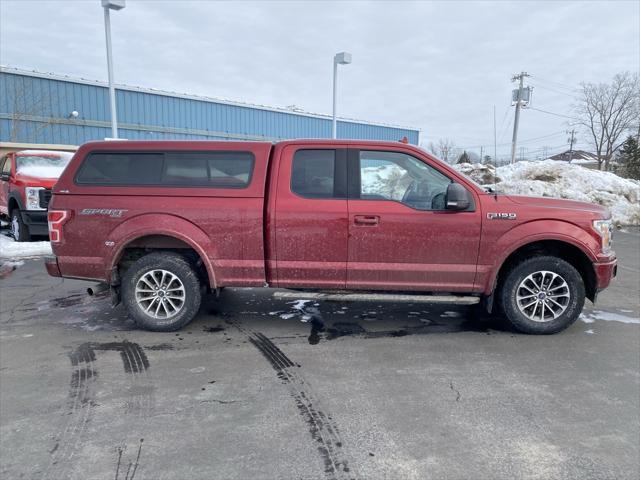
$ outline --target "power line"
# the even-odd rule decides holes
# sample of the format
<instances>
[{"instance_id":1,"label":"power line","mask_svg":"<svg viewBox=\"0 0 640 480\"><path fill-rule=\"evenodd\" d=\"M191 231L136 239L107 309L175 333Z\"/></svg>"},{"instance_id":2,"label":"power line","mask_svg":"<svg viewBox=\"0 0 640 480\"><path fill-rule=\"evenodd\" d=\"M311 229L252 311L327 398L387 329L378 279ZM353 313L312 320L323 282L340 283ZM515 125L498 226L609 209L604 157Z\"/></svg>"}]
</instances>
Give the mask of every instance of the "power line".
<instances>
[{"instance_id":1,"label":"power line","mask_svg":"<svg viewBox=\"0 0 640 480\"><path fill-rule=\"evenodd\" d=\"M562 95L575 99L578 99L579 97L573 94L572 94L558 90L545 86L540 85L532 82L531 84L536 88L538 88L556 93Z\"/></svg>"},{"instance_id":2,"label":"power line","mask_svg":"<svg viewBox=\"0 0 640 480\"><path fill-rule=\"evenodd\" d=\"M550 134L542 136L521 140L520 143L524 143L532 141L540 140L541 139L553 137L565 134L564 130L559 132L557 132Z\"/></svg>"},{"instance_id":3,"label":"power line","mask_svg":"<svg viewBox=\"0 0 640 480\"><path fill-rule=\"evenodd\" d=\"M512 118L509 118L509 120L506 125L504 129L501 129L501 132L499 138L499 140L501 143L505 135L508 131L511 126L512 122ZM507 112L508 114L508 109Z\"/></svg>"},{"instance_id":4,"label":"power line","mask_svg":"<svg viewBox=\"0 0 640 480\"><path fill-rule=\"evenodd\" d=\"M554 137L566 134L565 130L541 136L520 140L519 143L527 143L535 141L542 139ZM467 149L471 149L483 147L490 144L492 142L488 142L483 144L468 146L462 146L457 148ZM510 145L510 142L506 142L502 143L497 143L496 146L503 146Z\"/></svg>"},{"instance_id":5,"label":"power line","mask_svg":"<svg viewBox=\"0 0 640 480\"><path fill-rule=\"evenodd\" d=\"M564 149L561 151L565 151L567 148L567 144L561 144L563 145L553 146L545 146L538 148L527 151L530 153L542 152L546 150L551 150Z\"/></svg>"},{"instance_id":6,"label":"power line","mask_svg":"<svg viewBox=\"0 0 640 480\"><path fill-rule=\"evenodd\" d=\"M577 92L581 90L575 86L572 86L558 82L549 80L547 80L538 76L535 76L535 79L540 82L548 84L552 86L555 86L555 88L565 89L571 91Z\"/></svg>"},{"instance_id":7,"label":"power line","mask_svg":"<svg viewBox=\"0 0 640 480\"><path fill-rule=\"evenodd\" d=\"M552 112L551 112L544 110L529 106L527 109L533 110L548 114L555 116L566 118L574 120L579 120L578 118L565 115Z\"/></svg>"}]
</instances>

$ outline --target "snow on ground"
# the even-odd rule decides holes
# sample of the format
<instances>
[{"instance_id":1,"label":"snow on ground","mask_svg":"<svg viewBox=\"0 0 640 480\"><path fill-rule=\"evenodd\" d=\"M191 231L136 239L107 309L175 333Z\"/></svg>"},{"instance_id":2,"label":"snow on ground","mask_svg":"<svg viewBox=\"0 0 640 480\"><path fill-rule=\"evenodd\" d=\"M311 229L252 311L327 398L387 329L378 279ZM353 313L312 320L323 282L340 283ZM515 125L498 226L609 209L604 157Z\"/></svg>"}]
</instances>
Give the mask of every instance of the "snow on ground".
<instances>
[{"instance_id":1,"label":"snow on ground","mask_svg":"<svg viewBox=\"0 0 640 480\"><path fill-rule=\"evenodd\" d=\"M640 181L622 178L612 173L589 169L557 161L547 160L536 162L519 162L497 168L497 191L501 193L562 198L595 203L608 208L616 225L640 225ZM494 167L490 165L474 164L459 164L454 167L480 184L493 186L493 177Z\"/></svg>"},{"instance_id":2,"label":"snow on ground","mask_svg":"<svg viewBox=\"0 0 640 480\"><path fill-rule=\"evenodd\" d=\"M298 300L291 302L287 302L287 303L292 305L292 309L300 311L304 311L304 308L307 303L311 302L311 300Z\"/></svg>"},{"instance_id":3,"label":"snow on ground","mask_svg":"<svg viewBox=\"0 0 640 480\"><path fill-rule=\"evenodd\" d=\"M6 236L3 231L0 235L0 258L11 258L11 259L43 256L52 254L50 242L46 241L30 242L15 242L13 238Z\"/></svg>"},{"instance_id":4,"label":"snow on ground","mask_svg":"<svg viewBox=\"0 0 640 480\"><path fill-rule=\"evenodd\" d=\"M594 322L596 320L608 321L612 321L630 324L640 324L640 318L635 317L631 317L617 313L595 310L592 312L586 313L582 313L579 318L585 323L589 324Z\"/></svg>"}]
</instances>

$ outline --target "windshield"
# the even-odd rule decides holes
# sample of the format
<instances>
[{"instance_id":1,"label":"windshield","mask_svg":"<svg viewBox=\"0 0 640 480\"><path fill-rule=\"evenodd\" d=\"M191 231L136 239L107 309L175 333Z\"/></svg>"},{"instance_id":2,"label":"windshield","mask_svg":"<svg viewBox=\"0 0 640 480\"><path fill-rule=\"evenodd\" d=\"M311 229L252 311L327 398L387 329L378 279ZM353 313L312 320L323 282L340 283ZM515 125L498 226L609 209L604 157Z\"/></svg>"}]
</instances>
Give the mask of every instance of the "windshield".
<instances>
[{"instance_id":1,"label":"windshield","mask_svg":"<svg viewBox=\"0 0 640 480\"><path fill-rule=\"evenodd\" d=\"M23 152L16 155L16 172L23 175L44 178L59 178L64 169L67 165L72 157L74 153L66 152Z\"/></svg>"}]
</instances>

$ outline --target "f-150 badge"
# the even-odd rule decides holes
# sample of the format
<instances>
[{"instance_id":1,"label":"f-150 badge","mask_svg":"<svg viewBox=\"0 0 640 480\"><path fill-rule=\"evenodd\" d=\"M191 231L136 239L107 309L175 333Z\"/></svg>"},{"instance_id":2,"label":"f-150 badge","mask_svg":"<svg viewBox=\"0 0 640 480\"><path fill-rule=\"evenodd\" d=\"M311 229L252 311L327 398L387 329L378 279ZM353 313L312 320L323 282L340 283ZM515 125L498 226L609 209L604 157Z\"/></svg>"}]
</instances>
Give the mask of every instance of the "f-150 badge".
<instances>
[{"instance_id":1,"label":"f-150 badge","mask_svg":"<svg viewBox=\"0 0 640 480\"><path fill-rule=\"evenodd\" d=\"M517 217L516 213L487 213L487 218L490 219L515 220Z\"/></svg>"}]
</instances>

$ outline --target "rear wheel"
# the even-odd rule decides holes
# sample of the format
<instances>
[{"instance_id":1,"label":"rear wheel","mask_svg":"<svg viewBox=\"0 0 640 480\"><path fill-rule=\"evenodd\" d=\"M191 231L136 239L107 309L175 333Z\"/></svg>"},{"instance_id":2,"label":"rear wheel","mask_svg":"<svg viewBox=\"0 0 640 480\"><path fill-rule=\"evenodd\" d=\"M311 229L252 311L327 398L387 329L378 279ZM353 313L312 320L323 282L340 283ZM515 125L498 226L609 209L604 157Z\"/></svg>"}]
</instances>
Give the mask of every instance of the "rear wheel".
<instances>
[{"instance_id":1,"label":"rear wheel","mask_svg":"<svg viewBox=\"0 0 640 480\"><path fill-rule=\"evenodd\" d=\"M557 257L549 256L539 256L524 261L518 264L507 273L500 291L500 305L509 322L519 331L529 334L552 334L563 330L576 321L582 310L585 299L585 289L583 280L579 272L569 263Z\"/></svg>"},{"instance_id":2,"label":"rear wheel","mask_svg":"<svg viewBox=\"0 0 640 480\"><path fill-rule=\"evenodd\" d=\"M31 237L28 227L23 221L18 209L14 209L11 213L11 222L10 227L12 236L16 242L23 242L30 241Z\"/></svg>"},{"instance_id":3,"label":"rear wheel","mask_svg":"<svg viewBox=\"0 0 640 480\"><path fill-rule=\"evenodd\" d=\"M145 256L137 260L125 273L122 283L122 299L129 312L139 326L145 329L155 331L175 331L189 323L195 316L199 309L201 301L201 289L197 274L185 258L177 254L169 252L156 252Z\"/></svg>"}]
</instances>

